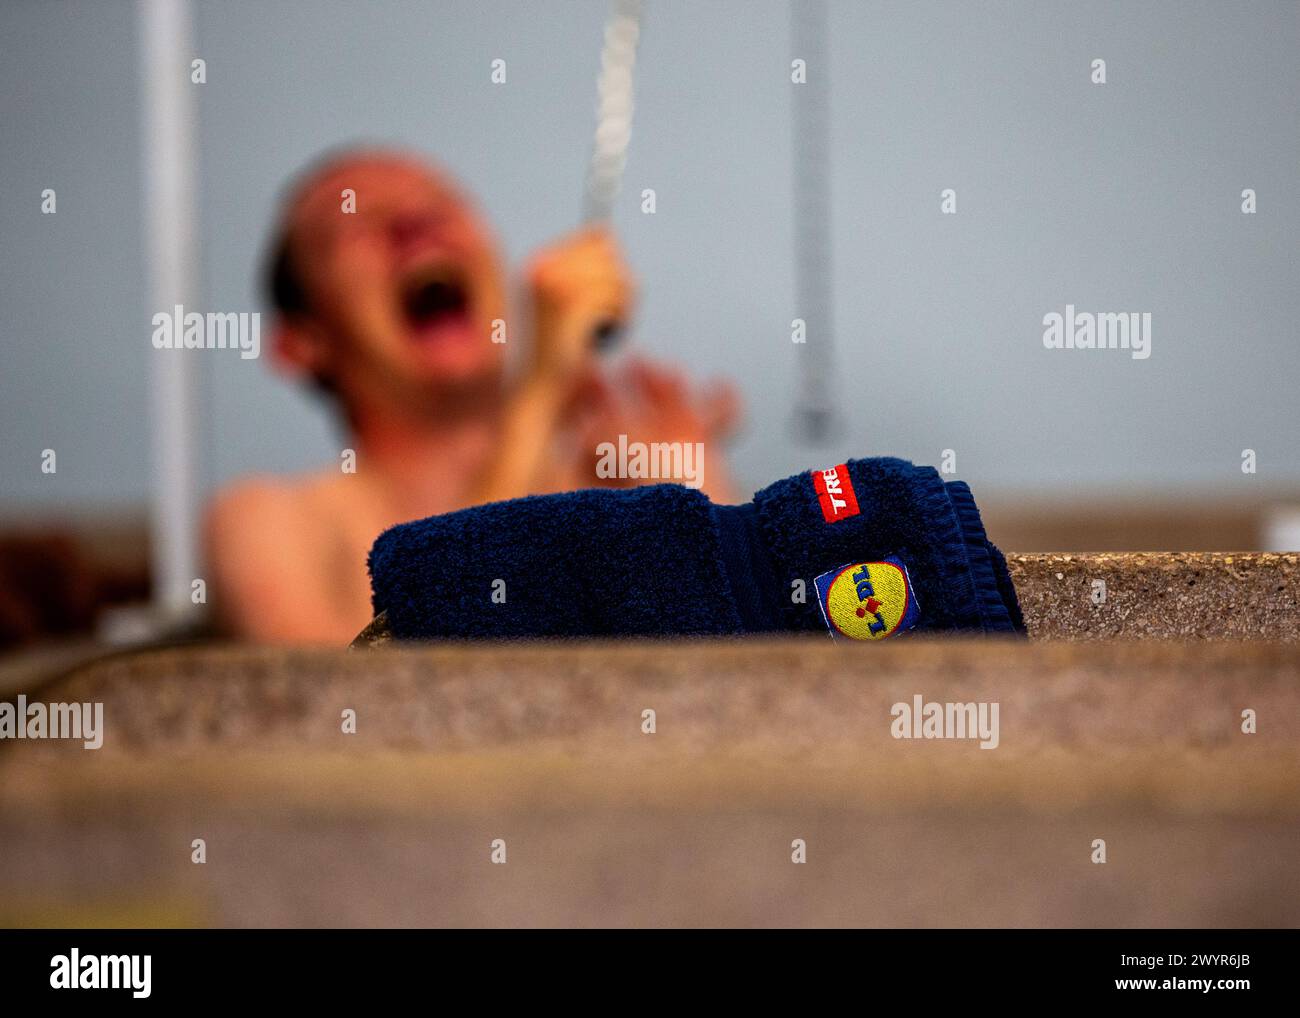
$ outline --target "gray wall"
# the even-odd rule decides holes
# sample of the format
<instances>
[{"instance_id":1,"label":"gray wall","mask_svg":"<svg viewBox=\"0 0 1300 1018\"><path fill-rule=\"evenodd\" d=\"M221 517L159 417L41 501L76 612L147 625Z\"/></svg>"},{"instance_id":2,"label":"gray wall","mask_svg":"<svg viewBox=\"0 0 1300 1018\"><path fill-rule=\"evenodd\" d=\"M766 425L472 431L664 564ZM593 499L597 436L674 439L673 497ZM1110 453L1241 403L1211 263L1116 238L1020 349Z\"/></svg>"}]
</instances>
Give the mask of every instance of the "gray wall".
<instances>
[{"instance_id":1,"label":"gray wall","mask_svg":"<svg viewBox=\"0 0 1300 1018\"><path fill-rule=\"evenodd\" d=\"M1143 488L1278 492L1300 485L1296 171L1300 166L1300 7L1295 3L844 3L831 5L834 286L844 430L829 447L807 449L790 436L794 375L790 133L789 18L786 3L647 1L634 134L618 226L644 290L639 336L650 352L738 378L749 404L749 426L733 451L738 474L749 485L846 455L894 453L930 463L953 447L959 472L982 492L1076 493ZM438 156L477 192L515 259L575 224L588 145L603 2L426 3L198 3L195 32L210 78L198 91L204 304L227 311L260 307L253 271L284 179L323 148L356 139L402 142ZM141 499L149 481L145 384L151 352L142 258L135 10L129 3L10 3L0 8L0 506L124 504ZM246 471L306 469L337 455L323 411L257 362L211 352L198 357L203 478L210 485ZM1041 317L1071 302L1082 310L1153 312L1153 356L1043 349ZM57 478L39 473L40 449L59 451ZM658 215L638 212L640 188L657 189ZM58 189L58 215L38 213L42 188ZM1258 450L1259 475L1241 475L1241 449ZM507 59L508 85L489 83L489 61ZM958 215L940 215L941 189L957 190ZM1108 84L1089 83L1092 58L1107 60ZM1240 213L1241 190L1257 190L1259 214Z\"/></svg>"}]
</instances>

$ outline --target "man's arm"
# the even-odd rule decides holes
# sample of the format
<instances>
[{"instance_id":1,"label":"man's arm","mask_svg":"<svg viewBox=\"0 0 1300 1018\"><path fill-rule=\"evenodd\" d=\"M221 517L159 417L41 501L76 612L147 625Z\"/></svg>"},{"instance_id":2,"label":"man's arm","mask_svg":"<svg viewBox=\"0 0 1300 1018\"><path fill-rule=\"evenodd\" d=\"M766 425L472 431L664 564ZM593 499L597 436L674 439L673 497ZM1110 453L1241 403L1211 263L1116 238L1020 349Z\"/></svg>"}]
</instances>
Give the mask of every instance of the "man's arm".
<instances>
[{"instance_id":1,"label":"man's arm","mask_svg":"<svg viewBox=\"0 0 1300 1018\"><path fill-rule=\"evenodd\" d=\"M474 503L498 501L537 492L546 487L543 477L557 432L577 389L594 371L593 333L605 322L623 323L627 319L633 302L634 284L611 235L603 229L589 227L537 255L527 269L526 283L532 306L532 341L525 370L506 403L496 452L473 496Z\"/></svg>"},{"instance_id":2,"label":"man's arm","mask_svg":"<svg viewBox=\"0 0 1300 1018\"><path fill-rule=\"evenodd\" d=\"M360 628L334 602L331 593L343 585L331 582L322 563L328 560L328 550L294 491L271 482L246 482L221 494L210 506L205 527L206 554L213 590L213 605L219 627L228 634L261 642L284 643L337 643L340 633Z\"/></svg>"},{"instance_id":3,"label":"man's arm","mask_svg":"<svg viewBox=\"0 0 1300 1018\"><path fill-rule=\"evenodd\" d=\"M741 403L734 387L720 381L699 389L691 385L680 371L638 357L629 360L619 378L602 386L581 431L582 456L576 465L571 487L616 486L674 481L700 487L714 502L726 504L740 501L725 461L725 444L737 427ZM681 476L661 476L637 480L625 478L612 479L596 477L597 449L602 443L616 444L623 435L629 444L681 443L683 455L679 465L692 471Z\"/></svg>"}]
</instances>

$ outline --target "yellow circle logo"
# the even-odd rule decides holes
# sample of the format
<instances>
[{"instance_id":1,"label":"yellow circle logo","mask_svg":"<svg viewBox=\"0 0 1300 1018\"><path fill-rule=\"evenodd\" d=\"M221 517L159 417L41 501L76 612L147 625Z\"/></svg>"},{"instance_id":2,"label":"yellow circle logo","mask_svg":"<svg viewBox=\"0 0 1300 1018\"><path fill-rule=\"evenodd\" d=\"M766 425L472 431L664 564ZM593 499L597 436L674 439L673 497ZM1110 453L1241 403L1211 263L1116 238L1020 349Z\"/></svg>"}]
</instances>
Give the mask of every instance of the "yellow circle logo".
<instances>
[{"instance_id":1,"label":"yellow circle logo","mask_svg":"<svg viewBox=\"0 0 1300 1018\"><path fill-rule=\"evenodd\" d=\"M879 640L892 635L909 614L911 592L906 575L900 567L890 562L858 563L844 567L827 586L823 601L826 617L836 631L845 636L861 640Z\"/></svg>"}]
</instances>

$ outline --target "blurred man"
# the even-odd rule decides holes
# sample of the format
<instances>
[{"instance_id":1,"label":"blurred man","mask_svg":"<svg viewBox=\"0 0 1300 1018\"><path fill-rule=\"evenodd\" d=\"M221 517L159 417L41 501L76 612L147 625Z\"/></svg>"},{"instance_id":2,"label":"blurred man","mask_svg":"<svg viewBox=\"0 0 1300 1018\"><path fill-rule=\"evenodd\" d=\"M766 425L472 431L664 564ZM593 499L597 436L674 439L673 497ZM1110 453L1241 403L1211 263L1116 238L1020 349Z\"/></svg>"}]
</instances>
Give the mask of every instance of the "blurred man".
<instances>
[{"instance_id":1,"label":"blurred man","mask_svg":"<svg viewBox=\"0 0 1300 1018\"><path fill-rule=\"evenodd\" d=\"M637 359L615 378L596 358L591 339L603 323L627 321L633 299L633 282L610 235L600 230L584 230L537 254L526 269L519 316L508 308L506 271L486 223L450 180L412 156L382 151L359 151L335 157L306 175L289 196L272 262L271 291L279 318L272 345L277 365L325 390L336 403L357 456L354 474L336 465L305 477L248 479L221 492L210 508L206 538L218 619L231 634L269 641L346 643L370 616L366 554L376 535L395 523L525 494L631 482L596 470L598 444L618 441L702 443L708 462L703 488L718 501L732 500L717 449L736 416L736 396L728 387L697 395L678 374ZM524 356L508 381L505 352L524 338Z\"/></svg>"}]
</instances>

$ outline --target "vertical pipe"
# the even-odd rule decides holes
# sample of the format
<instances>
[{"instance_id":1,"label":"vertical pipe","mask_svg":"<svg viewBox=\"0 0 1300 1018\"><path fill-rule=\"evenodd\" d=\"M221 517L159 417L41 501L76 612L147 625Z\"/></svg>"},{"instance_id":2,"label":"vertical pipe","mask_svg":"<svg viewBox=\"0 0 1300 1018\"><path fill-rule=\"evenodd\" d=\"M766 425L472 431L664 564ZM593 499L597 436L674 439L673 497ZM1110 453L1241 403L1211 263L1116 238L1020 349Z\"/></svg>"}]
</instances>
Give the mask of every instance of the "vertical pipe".
<instances>
[{"instance_id":1,"label":"vertical pipe","mask_svg":"<svg viewBox=\"0 0 1300 1018\"><path fill-rule=\"evenodd\" d=\"M795 413L796 437L814 445L827 442L835 432L838 418L834 411L835 373L830 202L830 86L828 13L825 0L791 0L791 39L793 56L806 61L807 82L792 86L792 157L795 317L804 319L806 330L805 344L795 347L799 360Z\"/></svg>"},{"instance_id":2,"label":"vertical pipe","mask_svg":"<svg viewBox=\"0 0 1300 1018\"><path fill-rule=\"evenodd\" d=\"M194 142L195 105L189 73L192 54L190 9L187 0L139 0L145 238L150 312L172 312L176 305L189 305L196 293ZM154 605L160 623L176 622L190 610L190 587L197 575L196 506L192 404L193 375L190 352L179 349L150 350L150 412L153 470L151 534Z\"/></svg>"}]
</instances>

